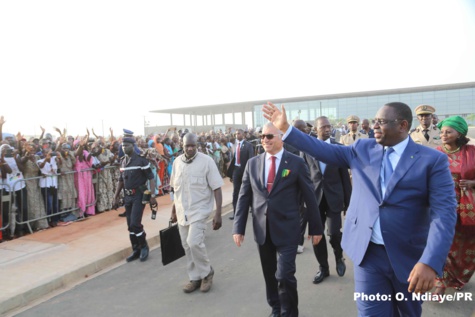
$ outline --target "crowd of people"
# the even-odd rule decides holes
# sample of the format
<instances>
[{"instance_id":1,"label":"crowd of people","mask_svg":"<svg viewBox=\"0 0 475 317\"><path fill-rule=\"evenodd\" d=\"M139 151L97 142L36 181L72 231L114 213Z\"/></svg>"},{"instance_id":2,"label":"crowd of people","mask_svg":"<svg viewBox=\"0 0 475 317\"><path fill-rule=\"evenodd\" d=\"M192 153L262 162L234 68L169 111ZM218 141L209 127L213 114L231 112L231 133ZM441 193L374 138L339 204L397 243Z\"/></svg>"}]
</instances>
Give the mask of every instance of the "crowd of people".
<instances>
[{"instance_id":1,"label":"crowd of people","mask_svg":"<svg viewBox=\"0 0 475 317\"><path fill-rule=\"evenodd\" d=\"M123 139L127 134L115 137L111 129L109 137L97 136L93 130L80 137L67 135L65 130L55 129L59 136L55 138L42 127L42 134L38 137L25 138L19 131L16 136L3 138L2 133L6 121L3 115L0 119L0 167L2 198L0 224L0 240L8 240L25 235L32 231L37 231L61 225L67 225L74 221L95 215L112 209L116 187L120 176L119 172L120 158L124 155L121 144ZM169 182L173 160L181 151L179 135L171 130L164 133L142 137L133 137L137 141L135 149L140 155L146 157L154 170L156 185L154 191L157 195L165 195L170 191Z\"/></svg>"},{"instance_id":2,"label":"crowd of people","mask_svg":"<svg viewBox=\"0 0 475 317\"><path fill-rule=\"evenodd\" d=\"M271 122L259 130L232 129L197 133L171 128L163 133L139 136L124 128L124 135L115 137L111 129L109 138L88 133L84 136L75 138L56 128L57 139L43 129L40 137L24 138L21 133L1 141L0 171L2 179L2 196L13 198L1 203L3 240L26 234L26 221L34 231L62 225L115 208L127 189L124 173L129 163L121 157L140 157L151 170L144 179L153 198L177 190L172 213L172 221L178 221L183 245L188 259L189 283L182 289L188 294L199 288L205 293L210 289L214 271L209 262L204 245L204 236L196 233L210 214L215 197L218 211L213 221L213 230L221 227L221 194L222 178L228 177L233 184L233 199L234 241L239 247L243 241L245 225L249 208L255 217L254 232L262 263L271 315L298 315L295 273L295 256L303 252L306 229L312 235L313 248L319 267L312 283L319 284L330 274L324 229L326 223L336 262L336 272L342 277L346 270L343 251L354 261L356 290L364 293L425 292L435 286L434 294L443 295L450 286L460 291L475 272L475 219L473 209L475 182L475 147L469 144L467 122L458 116L439 120L432 105L420 105L414 109L419 124L412 130L412 111L404 103L389 103L380 109L373 120L350 115L345 124L332 125L327 117L316 118L315 125L298 119L288 123L284 110L269 103L263 107L264 115ZM392 314L420 315L420 301L370 304L357 300L360 315L382 310ZM139 258L144 261L148 254L143 227L134 225L132 204L125 201L129 228L133 251L127 261ZM194 204L197 184L208 188L206 205ZM202 173L207 182L194 184L182 177L192 169L196 175ZM390 275L373 275L372 264L390 271ZM0 135L6 121L0 117ZM342 212L346 214L345 227L342 223ZM363 282L373 278L375 283ZM17 222L14 233L11 226ZM403 239L413 237L412 242Z\"/></svg>"}]
</instances>

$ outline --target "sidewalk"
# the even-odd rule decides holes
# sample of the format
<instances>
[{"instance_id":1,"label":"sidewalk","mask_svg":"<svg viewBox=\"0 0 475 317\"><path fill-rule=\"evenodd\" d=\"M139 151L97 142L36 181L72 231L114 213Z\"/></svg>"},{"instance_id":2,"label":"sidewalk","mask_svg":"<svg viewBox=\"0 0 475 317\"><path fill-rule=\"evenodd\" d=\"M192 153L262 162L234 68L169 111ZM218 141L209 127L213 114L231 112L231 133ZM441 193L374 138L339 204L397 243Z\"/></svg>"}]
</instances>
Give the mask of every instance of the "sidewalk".
<instances>
[{"instance_id":1,"label":"sidewalk","mask_svg":"<svg viewBox=\"0 0 475 317\"><path fill-rule=\"evenodd\" d=\"M23 307L49 293L80 282L90 276L119 262L124 261L131 251L127 231L125 218L117 216L124 210L122 206L118 211L112 210L63 227L60 226L28 235L11 241L0 243L0 278L2 289L0 296L0 315L17 308ZM159 231L168 226L172 203L169 195L158 197L158 207L156 220L151 220L151 212L148 205L145 210L143 220L148 242L151 249L159 245ZM232 203L232 193L233 187L229 179L225 177L223 188L223 210ZM223 217L224 222L228 217Z\"/></svg>"}]
</instances>

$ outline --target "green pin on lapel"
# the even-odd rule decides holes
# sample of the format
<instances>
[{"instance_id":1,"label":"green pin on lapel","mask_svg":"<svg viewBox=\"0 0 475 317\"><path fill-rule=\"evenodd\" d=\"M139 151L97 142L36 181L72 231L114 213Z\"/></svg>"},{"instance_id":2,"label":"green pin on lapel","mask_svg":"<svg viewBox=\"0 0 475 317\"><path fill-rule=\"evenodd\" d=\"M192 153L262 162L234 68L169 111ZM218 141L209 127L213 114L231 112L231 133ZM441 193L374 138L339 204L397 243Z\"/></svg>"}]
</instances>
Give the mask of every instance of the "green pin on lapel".
<instances>
[{"instance_id":1,"label":"green pin on lapel","mask_svg":"<svg viewBox=\"0 0 475 317\"><path fill-rule=\"evenodd\" d=\"M414 156L411 156L411 160L413 157Z\"/></svg>"}]
</instances>

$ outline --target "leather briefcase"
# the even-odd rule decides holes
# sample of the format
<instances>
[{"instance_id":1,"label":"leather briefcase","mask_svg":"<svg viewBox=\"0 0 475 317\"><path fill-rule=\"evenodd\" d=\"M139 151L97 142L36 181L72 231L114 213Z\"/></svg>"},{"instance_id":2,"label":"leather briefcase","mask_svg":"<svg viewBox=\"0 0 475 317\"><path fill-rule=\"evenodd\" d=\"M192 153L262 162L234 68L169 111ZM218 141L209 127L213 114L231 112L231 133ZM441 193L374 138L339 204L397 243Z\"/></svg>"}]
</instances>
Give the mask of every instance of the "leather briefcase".
<instances>
[{"instance_id":1,"label":"leather briefcase","mask_svg":"<svg viewBox=\"0 0 475 317\"><path fill-rule=\"evenodd\" d=\"M179 232L178 226L177 224L173 225L169 221L169 227L164 229L160 230L160 239L162 258L162 262L164 266L184 256L185 252L183 248Z\"/></svg>"}]
</instances>

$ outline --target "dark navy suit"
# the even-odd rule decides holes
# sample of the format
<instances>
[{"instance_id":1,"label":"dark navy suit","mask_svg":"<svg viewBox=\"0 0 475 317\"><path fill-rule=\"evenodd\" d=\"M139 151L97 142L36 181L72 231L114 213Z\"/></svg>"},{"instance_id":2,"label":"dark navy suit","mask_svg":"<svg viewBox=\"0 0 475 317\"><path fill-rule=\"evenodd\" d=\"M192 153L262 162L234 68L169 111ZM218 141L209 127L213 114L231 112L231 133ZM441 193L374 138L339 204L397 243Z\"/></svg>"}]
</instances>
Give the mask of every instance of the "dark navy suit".
<instances>
[{"instance_id":1,"label":"dark navy suit","mask_svg":"<svg viewBox=\"0 0 475 317\"><path fill-rule=\"evenodd\" d=\"M227 176L232 179L233 185L233 210L236 211L236 204L238 199L239 191L241 187L244 170L248 160L254 156L254 148L250 142L243 140L240 150L240 166L236 166L236 159L237 153L234 154L231 162L227 172ZM237 152L237 147L235 151Z\"/></svg>"},{"instance_id":2,"label":"dark navy suit","mask_svg":"<svg viewBox=\"0 0 475 317\"><path fill-rule=\"evenodd\" d=\"M268 193L265 182L265 162L266 152L249 160L245 169L235 215L233 234L239 234L244 235L250 206L252 206L252 214L254 237L258 245L260 257L266 285L267 301L274 311L281 311L282 316L298 316L298 306L297 283L295 277L295 261L300 232L300 218L299 207L301 194L309 209L309 235L321 235L323 231L316 200L309 176L309 171L303 159L284 150L282 157L271 192ZM288 170L289 174L283 178L282 171Z\"/></svg>"},{"instance_id":3,"label":"dark navy suit","mask_svg":"<svg viewBox=\"0 0 475 317\"><path fill-rule=\"evenodd\" d=\"M347 168L327 164L323 173L322 172L319 161L302 151L301 156L309 166L310 174L320 211L321 218L324 228L328 218L328 232L330 236L330 243L334 251L336 261L342 258L341 238L342 240L341 229L342 225L341 212L348 209L351 193L351 182L348 170ZM314 253L321 267L327 270L329 269L328 260L328 254L325 236L324 234L321 242L316 246L314 246ZM301 239L300 244L303 245L303 240L306 227L306 217L303 217L305 226L301 226ZM331 144L339 144L334 139L330 139Z\"/></svg>"},{"instance_id":4,"label":"dark navy suit","mask_svg":"<svg viewBox=\"0 0 475 317\"><path fill-rule=\"evenodd\" d=\"M377 281L358 275L359 266L372 266L384 254L387 259L387 269L392 278L393 293L397 283L407 290L408 284L407 280L415 264L420 262L430 266L440 276L453 238L456 219L456 202L453 189L454 184L449 170L447 157L442 153L421 145L416 144L410 139L386 187L386 192L383 198L380 181L381 166L383 158L383 146L377 143L375 139L362 139L347 147L328 144L304 134L296 129L292 129L284 141L323 162L352 169L353 190L344 225L342 247L355 264L355 287L357 291L363 289L368 292L379 293L390 291L381 289ZM392 302L402 315L419 315L421 307L419 303L413 304L410 297L408 301ZM373 247L370 243L374 223L379 215L381 231L385 246ZM362 307L358 306L361 315L370 315L372 312L362 312Z\"/></svg>"}]
</instances>

